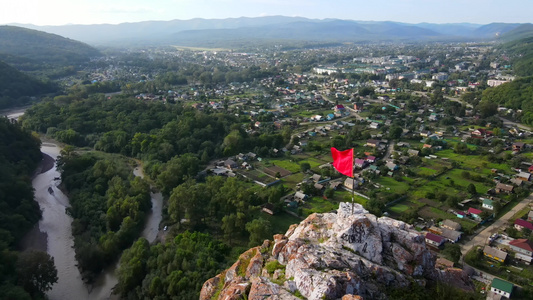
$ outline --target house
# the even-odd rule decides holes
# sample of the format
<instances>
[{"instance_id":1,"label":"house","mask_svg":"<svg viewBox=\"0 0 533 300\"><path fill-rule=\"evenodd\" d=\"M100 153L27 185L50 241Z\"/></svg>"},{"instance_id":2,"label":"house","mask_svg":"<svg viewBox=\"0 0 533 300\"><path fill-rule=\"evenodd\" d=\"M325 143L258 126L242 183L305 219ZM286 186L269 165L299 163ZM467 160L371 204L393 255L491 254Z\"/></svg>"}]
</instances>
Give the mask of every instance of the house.
<instances>
[{"instance_id":1,"label":"house","mask_svg":"<svg viewBox=\"0 0 533 300\"><path fill-rule=\"evenodd\" d=\"M528 214L528 219L526 219L530 222L533 222L533 210L531 210Z\"/></svg>"},{"instance_id":2,"label":"house","mask_svg":"<svg viewBox=\"0 0 533 300\"><path fill-rule=\"evenodd\" d=\"M324 189L324 185L317 183L315 183L314 186L314 188L318 190L318 191L322 191Z\"/></svg>"},{"instance_id":3,"label":"house","mask_svg":"<svg viewBox=\"0 0 533 300\"><path fill-rule=\"evenodd\" d=\"M334 108L335 112L343 112L345 111L345 107L344 106L339 104L340 105L336 105Z\"/></svg>"},{"instance_id":4,"label":"house","mask_svg":"<svg viewBox=\"0 0 533 300\"><path fill-rule=\"evenodd\" d=\"M368 139L365 145L366 146L372 147L374 148L378 147L381 142L382 141L371 139L369 141Z\"/></svg>"},{"instance_id":5,"label":"house","mask_svg":"<svg viewBox=\"0 0 533 300\"><path fill-rule=\"evenodd\" d=\"M429 137L431 134L431 132L429 131L421 131L420 134L421 137Z\"/></svg>"},{"instance_id":6,"label":"house","mask_svg":"<svg viewBox=\"0 0 533 300\"><path fill-rule=\"evenodd\" d=\"M483 252L485 256L497 261L501 262L505 262L505 261L507 257L507 253L496 248L491 247L487 245L486 247L485 245Z\"/></svg>"},{"instance_id":7,"label":"house","mask_svg":"<svg viewBox=\"0 0 533 300\"><path fill-rule=\"evenodd\" d=\"M518 187L522 186L522 185L524 181L518 178L512 178L508 181L514 185Z\"/></svg>"},{"instance_id":8,"label":"house","mask_svg":"<svg viewBox=\"0 0 533 300\"><path fill-rule=\"evenodd\" d=\"M444 238L441 236L431 233L426 233L425 240L426 244L428 244L430 245L438 248L439 247L445 242L445 238Z\"/></svg>"},{"instance_id":9,"label":"house","mask_svg":"<svg viewBox=\"0 0 533 300\"><path fill-rule=\"evenodd\" d=\"M364 107L362 106L364 106L362 102L358 102L354 104L354 109L358 112L362 111Z\"/></svg>"},{"instance_id":10,"label":"house","mask_svg":"<svg viewBox=\"0 0 533 300\"><path fill-rule=\"evenodd\" d=\"M528 172L533 173L533 165L532 165L528 168Z\"/></svg>"},{"instance_id":11,"label":"house","mask_svg":"<svg viewBox=\"0 0 533 300\"><path fill-rule=\"evenodd\" d=\"M457 211L456 213L456 217L462 219L466 217L466 213L462 211Z\"/></svg>"},{"instance_id":12,"label":"house","mask_svg":"<svg viewBox=\"0 0 533 300\"><path fill-rule=\"evenodd\" d=\"M342 186L342 182L338 181L331 181L329 182L330 188L334 189L332 190L337 190L337 189L341 184Z\"/></svg>"},{"instance_id":13,"label":"house","mask_svg":"<svg viewBox=\"0 0 533 300\"><path fill-rule=\"evenodd\" d=\"M275 208L273 204L269 203L265 204L262 208L262 211L271 215L274 215Z\"/></svg>"},{"instance_id":14,"label":"house","mask_svg":"<svg viewBox=\"0 0 533 300\"><path fill-rule=\"evenodd\" d=\"M224 166L229 169L233 169L238 168L238 164L233 160L231 159L229 159L224 162Z\"/></svg>"},{"instance_id":15,"label":"house","mask_svg":"<svg viewBox=\"0 0 533 300\"><path fill-rule=\"evenodd\" d=\"M515 142L514 144L513 142L512 148L514 152L519 152L523 150L525 146L525 143L521 142Z\"/></svg>"},{"instance_id":16,"label":"house","mask_svg":"<svg viewBox=\"0 0 533 300\"><path fill-rule=\"evenodd\" d=\"M509 299L511 295L513 290L513 284L495 277L492 282L490 291L496 294L496 295L500 295Z\"/></svg>"},{"instance_id":17,"label":"house","mask_svg":"<svg viewBox=\"0 0 533 300\"><path fill-rule=\"evenodd\" d=\"M362 168L366 167L367 163L366 161L362 159L356 158L354 161L354 166L358 168L359 168L363 169Z\"/></svg>"},{"instance_id":18,"label":"house","mask_svg":"<svg viewBox=\"0 0 533 300\"><path fill-rule=\"evenodd\" d=\"M496 193L503 193L501 192L509 193L513 192L514 188L513 186L505 184L499 183L498 182L495 189Z\"/></svg>"},{"instance_id":19,"label":"house","mask_svg":"<svg viewBox=\"0 0 533 300\"><path fill-rule=\"evenodd\" d=\"M352 190L353 190L355 186L355 190L358 186L358 184L357 180L348 177L344 182L344 185L347 189Z\"/></svg>"},{"instance_id":20,"label":"house","mask_svg":"<svg viewBox=\"0 0 533 300\"><path fill-rule=\"evenodd\" d=\"M333 114L328 114L327 117L328 122L329 121L334 119L335 117L335 115Z\"/></svg>"},{"instance_id":21,"label":"house","mask_svg":"<svg viewBox=\"0 0 533 300\"><path fill-rule=\"evenodd\" d=\"M533 231L533 224L528 222L528 221L521 219L516 219L514 223L514 227L518 230L521 231L525 228Z\"/></svg>"},{"instance_id":22,"label":"house","mask_svg":"<svg viewBox=\"0 0 533 300\"><path fill-rule=\"evenodd\" d=\"M301 192L296 192L294 196L295 200L299 201L303 201L307 199L308 197L307 195Z\"/></svg>"},{"instance_id":23,"label":"house","mask_svg":"<svg viewBox=\"0 0 533 300\"><path fill-rule=\"evenodd\" d=\"M419 155L419 151L418 150L410 149L408 150L407 151L408 155L412 157L414 156L418 156Z\"/></svg>"},{"instance_id":24,"label":"house","mask_svg":"<svg viewBox=\"0 0 533 300\"><path fill-rule=\"evenodd\" d=\"M366 161L370 163L374 163L376 161L376 157L374 156L367 156L366 159Z\"/></svg>"},{"instance_id":25,"label":"house","mask_svg":"<svg viewBox=\"0 0 533 300\"><path fill-rule=\"evenodd\" d=\"M492 136L493 133L490 131L485 130L485 129L480 128L475 130L471 133L472 138L473 137L483 137L483 138L487 137Z\"/></svg>"},{"instance_id":26,"label":"house","mask_svg":"<svg viewBox=\"0 0 533 300\"><path fill-rule=\"evenodd\" d=\"M452 221L448 219L447 219L442 222L442 227L445 228L452 230L458 231L461 230L461 225L459 223Z\"/></svg>"},{"instance_id":27,"label":"house","mask_svg":"<svg viewBox=\"0 0 533 300\"><path fill-rule=\"evenodd\" d=\"M482 211L478 209L473 208L469 208L467 212L472 217L477 220L481 220L482 219L481 217Z\"/></svg>"},{"instance_id":28,"label":"house","mask_svg":"<svg viewBox=\"0 0 533 300\"><path fill-rule=\"evenodd\" d=\"M515 176L517 177L517 178L523 181L529 181L531 177L531 174L527 172L521 172Z\"/></svg>"},{"instance_id":29,"label":"house","mask_svg":"<svg viewBox=\"0 0 533 300\"><path fill-rule=\"evenodd\" d=\"M432 226L427 230L430 232L437 235L441 235L442 233L442 229L438 227L434 226Z\"/></svg>"},{"instance_id":30,"label":"house","mask_svg":"<svg viewBox=\"0 0 533 300\"><path fill-rule=\"evenodd\" d=\"M318 183L321 179L321 175L317 174L315 174L312 176L312 180L316 183Z\"/></svg>"},{"instance_id":31,"label":"house","mask_svg":"<svg viewBox=\"0 0 533 300\"><path fill-rule=\"evenodd\" d=\"M395 164L391 162L388 162L387 161L386 166L389 170L393 171L398 169L398 166Z\"/></svg>"},{"instance_id":32,"label":"house","mask_svg":"<svg viewBox=\"0 0 533 300\"><path fill-rule=\"evenodd\" d=\"M441 236L442 236L452 243L455 243L459 241L462 235L462 233L458 231L454 230L451 230L447 228L441 228Z\"/></svg>"},{"instance_id":33,"label":"house","mask_svg":"<svg viewBox=\"0 0 533 300\"><path fill-rule=\"evenodd\" d=\"M378 129L380 125L379 123L375 122L371 122L371 124L369 126L370 129Z\"/></svg>"},{"instance_id":34,"label":"house","mask_svg":"<svg viewBox=\"0 0 533 300\"><path fill-rule=\"evenodd\" d=\"M482 207L489 210L494 210L494 205L493 200L485 198L481 198L482 200Z\"/></svg>"},{"instance_id":35,"label":"house","mask_svg":"<svg viewBox=\"0 0 533 300\"><path fill-rule=\"evenodd\" d=\"M515 258L519 259L527 263L528 264L530 264L533 259L533 243L527 239L516 239L508 243L511 248L511 250L515 251Z\"/></svg>"}]
</instances>

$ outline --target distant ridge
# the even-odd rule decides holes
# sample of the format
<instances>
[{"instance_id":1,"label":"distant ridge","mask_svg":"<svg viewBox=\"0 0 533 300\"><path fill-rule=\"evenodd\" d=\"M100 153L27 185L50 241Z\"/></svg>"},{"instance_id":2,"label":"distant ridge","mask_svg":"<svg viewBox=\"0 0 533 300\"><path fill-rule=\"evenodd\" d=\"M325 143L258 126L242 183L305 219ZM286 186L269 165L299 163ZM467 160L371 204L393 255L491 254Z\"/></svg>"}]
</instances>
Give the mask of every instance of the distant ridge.
<instances>
[{"instance_id":1,"label":"distant ridge","mask_svg":"<svg viewBox=\"0 0 533 300\"><path fill-rule=\"evenodd\" d=\"M444 41L455 40L459 41L489 39L494 39L522 25L520 24L495 23L484 25L466 23L446 24L432 24L428 23L412 24L393 22L378 22L332 19L319 20L299 17L271 16L267 17L247 18L174 20L170 21L150 21L118 24L46 26L19 25L56 34L94 45L127 46L138 44L150 43L154 45L181 45L198 46L221 43L229 44L233 41L241 41L245 39L263 40L288 40L332 42L385 41L396 41L400 40L415 41L440 40Z\"/></svg>"}]
</instances>

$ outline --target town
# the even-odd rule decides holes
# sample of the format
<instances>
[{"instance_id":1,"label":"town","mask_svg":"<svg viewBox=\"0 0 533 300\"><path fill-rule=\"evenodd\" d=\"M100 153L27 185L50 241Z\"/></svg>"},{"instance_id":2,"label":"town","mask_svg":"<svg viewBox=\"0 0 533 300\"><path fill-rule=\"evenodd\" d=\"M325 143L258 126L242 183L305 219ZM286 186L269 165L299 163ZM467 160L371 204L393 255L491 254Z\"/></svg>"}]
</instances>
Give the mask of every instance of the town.
<instances>
[{"instance_id":1,"label":"town","mask_svg":"<svg viewBox=\"0 0 533 300\"><path fill-rule=\"evenodd\" d=\"M251 49L247 52L177 48L131 50L96 60L80 75L65 78L66 87L82 80L98 89L111 82L122 82L120 91L110 89L107 99L129 93L148 102L177 103L202 111L217 111L236 116L249 136L265 137L264 146L248 149L236 140L228 142L225 158L212 161L202 174L233 177L263 188L282 185L287 189L277 205L270 203L263 205L262 210L277 222L281 219L296 220L312 213L334 211L340 202L358 202L375 214L405 221L425 235L426 242L439 256L438 265L444 267L460 266L476 280L478 292L512 298L515 291L533 282L533 213L530 194L533 169L533 140L530 127L516 122L524 112L481 100L483 90L516 80L506 55L494 50L491 43L435 44L425 45L384 44L319 48L300 51L284 50L282 45L264 49ZM354 178L348 178L333 170L329 147L354 150ZM267 135L277 133L290 143L282 145Z\"/></svg>"},{"instance_id":2,"label":"town","mask_svg":"<svg viewBox=\"0 0 533 300\"><path fill-rule=\"evenodd\" d=\"M49 98L29 109L20 122L24 128L39 132L47 138L67 145L58 159L64 169L65 161L79 159L73 154L97 150L95 157L81 157L74 167L99 160L92 174L111 174L109 170L121 170L102 155L106 152L133 158L165 199L159 238L201 228L226 241L237 249L249 241L256 244L315 213L336 212L342 202L359 203L372 214L405 222L419 233L438 258L436 267L443 272L459 267L474 281L477 295L491 299L522 297L527 294L533 280L533 207L532 203L533 159L532 112L517 94L512 99L503 89L511 85L526 86L511 64L513 54L492 42L408 43L384 43L319 45L295 49L281 43L235 50L170 47L107 49L105 55L93 58L78 71L67 69L57 81L66 94ZM236 204L230 199L223 214L215 210L222 204L213 202L200 209L193 202L182 204L180 196L203 201L200 190L191 195L186 190L221 187L223 182L245 191ZM102 233L92 242L77 238L77 248L97 249L110 262L120 249L112 243L128 244L120 236ZM336 171L332 164L331 147L341 150L354 149L353 177L347 177ZM121 223L110 218L117 216L114 208L98 212L110 219L102 227L116 230ZM77 261L90 265L93 259L87 250ZM74 222L81 237L83 224L83 216ZM79 198L93 201L87 191ZM94 274L105 265L102 259ZM83 211L75 207L70 212Z\"/></svg>"}]
</instances>

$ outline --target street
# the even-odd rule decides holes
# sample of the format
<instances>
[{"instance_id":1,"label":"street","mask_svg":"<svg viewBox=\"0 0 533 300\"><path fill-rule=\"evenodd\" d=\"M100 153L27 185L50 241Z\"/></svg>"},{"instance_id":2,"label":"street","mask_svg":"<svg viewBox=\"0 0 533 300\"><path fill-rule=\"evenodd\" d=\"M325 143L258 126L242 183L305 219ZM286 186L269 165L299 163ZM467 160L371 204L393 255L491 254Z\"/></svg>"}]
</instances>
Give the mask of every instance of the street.
<instances>
[{"instance_id":1,"label":"street","mask_svg":"<svg viewBox=\"0 0 533 300\"><path fill-rule=\"evenodd\" d=\"M463 256L472 248L477 245L484 246L487 242L488 238L494 233L498 231L499 229L504 227L512 216L525 207L533 200L533 193L526 197L513 208L503 216L497 220L492 224L477 234L472 237L469 241L461 246L461 251Z\"/></svg>"}]
</instances>

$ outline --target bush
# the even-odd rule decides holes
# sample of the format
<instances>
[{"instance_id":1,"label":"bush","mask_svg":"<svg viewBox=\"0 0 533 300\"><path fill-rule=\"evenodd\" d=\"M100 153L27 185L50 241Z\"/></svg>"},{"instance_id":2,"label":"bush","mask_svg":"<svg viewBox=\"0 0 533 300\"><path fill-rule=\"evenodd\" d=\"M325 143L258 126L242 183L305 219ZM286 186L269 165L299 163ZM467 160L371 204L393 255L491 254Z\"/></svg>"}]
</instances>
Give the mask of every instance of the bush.
<instances>
[{"instance_id":1,"label":"bush","mask_svg":"<svg viewBox=\"0 0 533 300\"><path fill-rule=\"evenodd\" d=\"M274 260L267 263L266 263L265 267L269 274L271 275L276 271L274 270L281 269L285 270L285 265L280 264L277 260Z\"/></svg>"}]
</instances>

